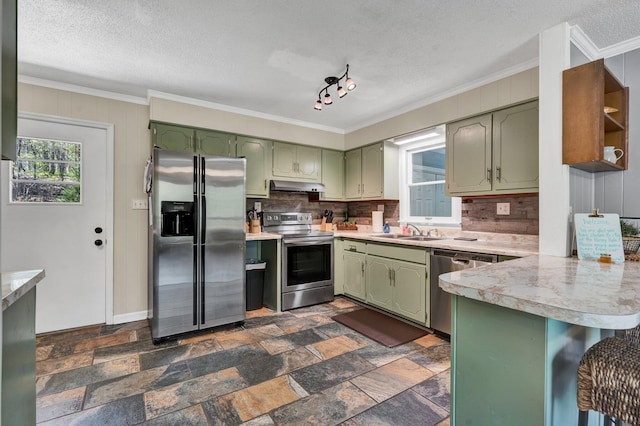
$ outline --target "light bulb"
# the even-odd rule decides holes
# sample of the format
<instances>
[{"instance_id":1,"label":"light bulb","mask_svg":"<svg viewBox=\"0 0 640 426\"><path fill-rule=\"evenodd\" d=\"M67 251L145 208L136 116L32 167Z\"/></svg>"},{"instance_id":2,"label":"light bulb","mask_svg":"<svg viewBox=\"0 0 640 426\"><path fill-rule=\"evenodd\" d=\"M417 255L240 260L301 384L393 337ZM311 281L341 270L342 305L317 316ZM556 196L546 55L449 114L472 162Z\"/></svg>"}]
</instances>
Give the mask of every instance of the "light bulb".
<instances>
[{"instance_id":1,"label":"light bulb","mask_svg":"<svg viewBox=\"0 0 640 426\"><path fill-rule=\"evenodd\" d=\"M347 90L350 91L354 90L356 87L356 83L350 78L348 78L345 83L347 87Z\"/></svg>"}]
</instances>

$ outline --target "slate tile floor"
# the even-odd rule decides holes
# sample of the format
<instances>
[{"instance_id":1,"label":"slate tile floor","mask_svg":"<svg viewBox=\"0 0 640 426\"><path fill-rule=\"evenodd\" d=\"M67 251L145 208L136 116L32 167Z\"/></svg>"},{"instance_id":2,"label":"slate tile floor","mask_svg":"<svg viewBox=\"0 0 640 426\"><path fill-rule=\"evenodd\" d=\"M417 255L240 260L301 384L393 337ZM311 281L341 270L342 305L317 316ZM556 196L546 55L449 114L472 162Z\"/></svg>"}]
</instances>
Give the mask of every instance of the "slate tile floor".
<instances>
[{"instance_id":1,"label":"slate tile floor","mask_svg":"<svg viewBox=\"0 0 640 426\"><path fill-rule=\"evenodd\" d=\"M39 425L302 425L449 425L449 389L450 345L432 334L395 348L387 348L332 320L331 316L360 308L345 298L337 298L330 303L279 313L265 309L249 312L243 327L234 326L153 345L147 320L112 326L94 326L58 333L45 334L37 336L37 421Z\"/></svg>"}]
</instances>

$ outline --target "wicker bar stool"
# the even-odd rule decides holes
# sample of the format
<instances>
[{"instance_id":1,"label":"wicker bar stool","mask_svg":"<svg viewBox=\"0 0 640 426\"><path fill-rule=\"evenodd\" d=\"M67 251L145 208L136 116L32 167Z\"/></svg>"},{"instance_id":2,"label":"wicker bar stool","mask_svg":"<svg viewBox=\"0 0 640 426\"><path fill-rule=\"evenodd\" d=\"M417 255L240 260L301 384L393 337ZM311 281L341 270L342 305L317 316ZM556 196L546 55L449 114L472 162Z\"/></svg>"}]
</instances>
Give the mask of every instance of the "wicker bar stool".
<instances>
[{"instance_id":1,"label":"wicker bar stool","mask_svg":"<svg viewBox=\"0 0 640 426\"><path fill-rule=\"evenodd\" d=\"M640 426L640 326L633 329L623 331L621 337L612 337L606 338L594 345L585 352L578 366L577 397L579 412L579 426L587 426L587 410L597 411L605 415L605 425L612 424L620 425L622 421L635 426Z\"/></svg>"}]
</instances>

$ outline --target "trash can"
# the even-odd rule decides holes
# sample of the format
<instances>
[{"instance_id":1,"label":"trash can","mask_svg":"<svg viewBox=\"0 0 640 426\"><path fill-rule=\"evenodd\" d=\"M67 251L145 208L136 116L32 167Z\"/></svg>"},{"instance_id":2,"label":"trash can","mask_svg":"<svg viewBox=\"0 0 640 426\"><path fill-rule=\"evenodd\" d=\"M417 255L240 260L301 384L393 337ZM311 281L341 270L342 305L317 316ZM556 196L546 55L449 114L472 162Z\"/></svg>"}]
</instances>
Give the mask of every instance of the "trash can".
<instances>
[{"instance_id":1,"label":"trash can","mask_svg":"<svg viewBox=\"0 0 640 426\"><path fill-rule=\"evenodd\" d=\"M256 310L262 308L263 304L264 274L266 267L266 262L256 259L248 259L246 262L246 311Z\"/></svg>"}]
</instances>

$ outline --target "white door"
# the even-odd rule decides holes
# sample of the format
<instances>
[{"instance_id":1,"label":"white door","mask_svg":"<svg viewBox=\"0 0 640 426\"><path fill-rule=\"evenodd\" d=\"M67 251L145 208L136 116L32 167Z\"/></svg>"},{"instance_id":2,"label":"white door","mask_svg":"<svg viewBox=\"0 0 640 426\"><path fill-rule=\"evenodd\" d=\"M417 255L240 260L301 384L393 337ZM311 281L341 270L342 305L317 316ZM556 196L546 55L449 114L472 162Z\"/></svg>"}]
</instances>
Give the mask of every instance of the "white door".
<instances>
[{"instance_id":1,"label":"white door","mask_svg":"<svg viewBox=\"0 0 640 426\"><path fill-rule=\"evenodd\" d=\"M55 121L45 118L23 118L18 119L18 133L19 137L46 141L33 143L25 158L33 156L39 160L24 159L19 175L10 168L15 163L3 162L2 167L2 233L2 271L45 268L46 278L37 286L36 301L36 332L40 333L102 323L107 319L107 275L107 255L110 251L111 215L106 212L111 200L111 184L108 180L107 163L111 157L107 150L111 129L105 126ZM31 193L51 194L54 190L44 189L52 182L62 188L75 187L68 190L72 195L54 202L42 200ZM63 149L72 149L72 154L57 156L45 152ZM16 197L29 201L16 202L9 199ZM57 169L66 170L70 176L61 178L65 172ZM60 166L59 158L68 159ZM11 195L11 185L17 195ZM46 169L41 173L38 168Z\"/></svg>"}]
</instances>

